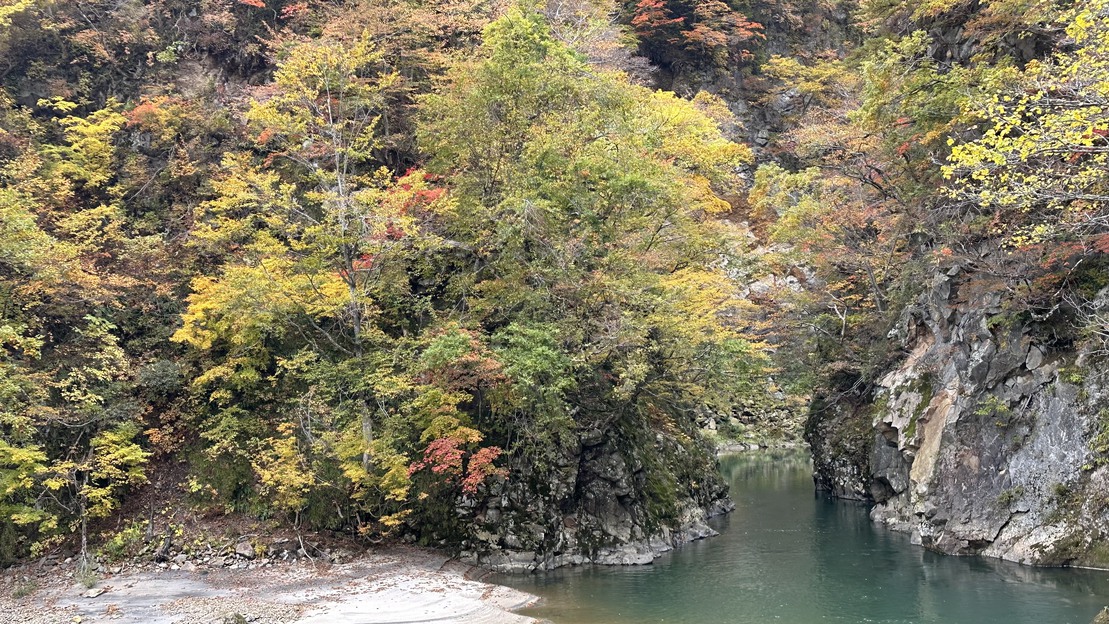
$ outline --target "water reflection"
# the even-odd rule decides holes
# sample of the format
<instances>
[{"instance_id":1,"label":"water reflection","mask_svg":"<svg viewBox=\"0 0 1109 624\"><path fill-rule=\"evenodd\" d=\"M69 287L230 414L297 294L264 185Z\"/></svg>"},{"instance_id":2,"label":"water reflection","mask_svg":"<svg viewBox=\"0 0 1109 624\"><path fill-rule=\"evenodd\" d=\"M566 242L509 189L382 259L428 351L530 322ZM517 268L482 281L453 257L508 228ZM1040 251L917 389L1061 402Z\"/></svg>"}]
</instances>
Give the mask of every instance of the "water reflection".
<instances>
[{"instance_id":1,"label":"water reflection","mask_svg":"<svg viewBox=\"0 0 1109 624\"><path fill-rule=\"evenodd\" d=\"M1102 605L1109 604L1109 572L1028 568L989 559L943 557L910 545L907 537L873 527L863 505L831 500L813 493L809 460L801 453L748 453L723 458L721 470L731 483L738 510L714 523L721 536L685 546L648 566L623 568L585 567L497 580L545 597L545 603L529 613L562 624L613 624L663 622L689 624L762 624L768 622L803 624L831 622L902 624L1002 623L1007 624L1089 624Z\"/></svg>"}]
</instances>

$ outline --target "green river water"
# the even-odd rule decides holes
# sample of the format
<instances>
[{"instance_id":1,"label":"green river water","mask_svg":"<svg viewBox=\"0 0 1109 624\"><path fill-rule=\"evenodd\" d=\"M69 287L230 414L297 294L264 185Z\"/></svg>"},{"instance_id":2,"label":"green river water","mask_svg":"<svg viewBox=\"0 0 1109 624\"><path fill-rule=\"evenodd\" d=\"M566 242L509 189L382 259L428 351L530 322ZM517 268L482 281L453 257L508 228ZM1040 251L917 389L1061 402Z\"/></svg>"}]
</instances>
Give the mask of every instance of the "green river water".
<instances>
[{"instance_id":1,"label":"green river water","mask_svg":"<svg viewBox=\"0 0 1109 624\"><path fill-rule=\"evenodd\" d=\"M653 565L630 567L581 567L525 576L501 577L495 580L543 597L543 604L524 613L560 624L763 624L870 623L893 624L1089 624L1103 605L1109 604L1109 571L1031 568L990 559L947 557L910 545L908 537L872 526L863 505L831 500L813 493L809 460L802 454L749 453L721 458L722 470L730 481L737 511L713 521L721 536L687 545L656 560Z\"/></svg>"}]
</instances>

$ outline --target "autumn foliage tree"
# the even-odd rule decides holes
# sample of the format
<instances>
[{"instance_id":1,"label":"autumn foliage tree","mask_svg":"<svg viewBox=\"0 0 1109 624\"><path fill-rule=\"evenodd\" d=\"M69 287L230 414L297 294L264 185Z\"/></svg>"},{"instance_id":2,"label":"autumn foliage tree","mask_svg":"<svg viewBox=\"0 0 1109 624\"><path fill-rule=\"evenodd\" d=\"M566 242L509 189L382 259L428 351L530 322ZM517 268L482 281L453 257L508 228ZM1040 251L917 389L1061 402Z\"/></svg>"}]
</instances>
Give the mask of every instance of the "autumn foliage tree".
<instances>
[{"instance_id":1,"label":"autumn foliage tree","mask_svg":"<svg viewBox=\"0 0 1109 624\"><path fill-rule=\"evenodd\" d=\"M791 336L802 332L792 321L809 320L815 365L853 370L856 381L883 370L892 320L919 294L930 271L960 269L962 298L997 292L1012 318L1055 322L1072 312L1081 325L1102 327L1105 321L1091 309L1093 299L1104 285L1104 105L1100 96L1106 71L1101 41L1106 22L1106 9L1099 4L1072 7L1046 2L1040 12L1005 3L973 4L942 1L871 3L860 8L858 26L871 35L863 47L845 59L807 61L774 57L764 69L805 102L796 127L780 136L776 147L789 157L759 169L750 199L755 207L774 214L776 239L791 245L787 254L769 256L813 269L816 284L782 296L786 310L801 310L803 316L782 321Z\"/></svg>"},{"instance_id":2,"label":"autumn foliage tree","mask_svg":"<svg viewBox=\"0 0 1109 624\"><path fill-rule=\"evenodd\" d=\"M49 143L51 124L36 123L27 111L0 95L0 138L10 149L0 155L0 375L0 483L0 505L6 512L0 523L0 557L7 559L50 544L65 532L79 534L81 559L87 563L88 522L114 512L127 488L145 482L147 454L138 443L141 407L127 392L136 359L124 349L116 319L122 316L118 298L137 282L119 273L115 258L129 251L136 241L125 220L112 187L115 156L113 137L123 124L115 102L84 116L74 114L76 104L50 101L47 109L58 114L57 143Z\"/></svg>"},{"instance_id":3,"label":"autumn foliage tree","mask_svg":"<svg viewBox=\"0 0 1109 624\"><path fill-rule=\"evenodd\" d=\"M531 474L588 427L640 433L668 422L688 432L692 407L709 404L725 410L739 394L751 391L759 364L751 345L725 320L736 294L721 270L721 258L734 250L726 227L711 217L729 207L717 194L732 189L734 167L751 159L748 150L726 140L702 109L722 109L631 86L622 75L594 70L552 35L537 13L513 11L488 27L477 59L453 67L439 91L420 101L420 143L430 156L427 167L398 177L378 166L383 101L396 80L369 39L297 41L283 53L272 85L259 89L247 115L263 157L229 154L194 231L194 245L223 262L218 274L197 278L177 340L191 347L199 371L193 387L203 408L204 455L215 478L196 481L234 505L263 501L316 526L352 526L371 532L403 526L429 537L463 530L456 500L478 496L517 469Z\"/></svg>"},{"instance_id":4,"label":"autumn foliage tree","mask_svg":"<svg viewBox=\"0 0 1109 624\"><path fill-rule=\"evenodd\" d=\"M452 71L450 87L425 99L420 138L432 158L427 168L448 180L452 199L443 234L466 250L461 270L450 281L447 292L469 325L490 334L510 385L490 397L490 411L479 421L533 467L551 464L559 449L587 430L617 430L631 436L667 421L685 432L691 424L686 410L706 403L725 410L750 383L757 359L736 328L723 319L736 301L734 286L721 271L720 261L735 250L728 228L712 216L730 208L717 194L734 187L734 167L751 159L748 149L724 140L717 125L691 102L629 85L620 76L592 70L551 36L538 15L513 11L488 29L481 57Z\"/></svg>"},{"instance_id":5,"label":"autumn foliage tree","mask_svg":"<svg viewBox=\"0 0 1109 624\"><path fill-rule=\"evenodd\" d=\"M691 1L683 0L638 0L631 9L630 24L652 60L664 64L688 64L726 67L751 58L750 48L756 40L764 38L762 25L751 21L722 0Z\"/></svg>"},{"instance_id":6,"label":"autumn foliage tree","mask_svg":"<svg viewBox=\"0 0 1109 624\"><path fill-rule=\"evenodd\" d=\"M966 141L951 140L953 150L943 173L952 183L952 195L974 209L998 213L998 233L1010 235L1016 244L1085 236L1096 237L1109 230L1109 189L1105 172L1109 159L1109 113L1105 96L1109 82L1109 53L1104 40L1109 31L1109 5L1099 1L1074 8L1066 16L1068 37L1074 46L1042 61L1032 62L1022 70L1011 67L996 77L995 86L967 105L967 113L983 127L981 134Z\"/></svg>"},{"instance_id":7,"label":"autumn foliage tree","mask_svg":"<svg viewBox=\"0 0 1109 624\"><path fill-rule=\"evenodd\" d=\"M950 197L966 216L961 220L968 233L1000 240L1007 253L998 261L984 264L1011 288L1035 314L1047 317L1062 307L1075 313L1080 327L1098 340L1099 349L1104 350L1106 321L1104 314L1092 301L1108 283L1102 270L1109 252L1109 103L1105 97L1109 90L1109 4L1099 0L1070 8L1060 15L1067 37L1058 53L1027 64L1023 69L1005 68L981 95L966 104L965 116L977 123L975 130L950 139L951 153L943 169Z\"/></svg>"},{"instance_id":8,"label":"autumn foliage tree","mask_svg":"<svg viewBox=\"0 0 1109 624\"><path fill-rule=\"evenodd\" d=\"M737 170L752 163L751 151L724 138L720 128L736 125L723 101L703 93L692 101L634 86L623 71L646 73L613 1L569 0L505 12L508 2L318 2L243 0L60 3L0 1L0 54L5 60L0 118L0 559L61 547L70 534L88 555L130 492L150 481L160 494L179 485L166 476L182 461L190 466L183 492L199 505L285 519L295 526L462 540L482 502L511 483L548 495L537 482L588 434L626 440L630 460L663 463L633 493L659 523L677 518L673 492L707 503L720 491L689 475L713 474L693 417L706 409L725 412L760 390L764 361L737 321L738 291L726 272L743 248L733 226L720 218L739 189ZM640 13L644 45L673 50L682 63L725 65L740 58L759 29L722 2L666 2Z\"/></svg>"},{"instance_id":9,"label":"autumn foliage tree","mask_svg":"<svg viewBox=\"0 0 1109 624\"><path fill-rule=\"evenodd\" d=\"M316 525L346 526L378 530L406 517L413 446L452 435L466 420L457 407L465 398L460 388L442 388L419 368L419 353L437 342L419 337L429 304L410 284L424 269L422 258L442 245L424 224L444 195L421 171L397 178L381 167L375 151L381 144L379 122L396 75L381 68L382 56L366 37L347 43L327 38L292 42L282 53L272 85L257 90L246 117L266 158L257 162L245 154L229 154L214 185L218 196L205 204L193 245L224 260L220 275L195 279L184 325L174 338L196 350L202 370L193 386L208 405L203 426L208 461L224 466L209 483L231 504L249 504L258 495L283 511ZM258 418L260 410L280 415L276 423ZM466 435L466 444L475 444L481 436ZM284 391L273 393L272 384L279 382Z\"/></svg>"}]
</instances>

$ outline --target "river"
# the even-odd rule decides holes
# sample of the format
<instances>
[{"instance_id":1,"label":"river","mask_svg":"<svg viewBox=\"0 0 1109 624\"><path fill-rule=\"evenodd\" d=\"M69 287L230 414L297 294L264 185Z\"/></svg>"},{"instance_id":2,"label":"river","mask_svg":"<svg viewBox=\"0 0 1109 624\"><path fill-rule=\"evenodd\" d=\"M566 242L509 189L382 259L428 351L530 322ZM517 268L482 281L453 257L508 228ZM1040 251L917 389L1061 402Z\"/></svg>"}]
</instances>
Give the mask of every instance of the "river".
<instances>
[{"instance_id":1,"label":"river","mask_svg":"<svg viewBox=\"0 0 1109 624\"><path fill-rule=\"evenodd\" d=\"M646 566L569 568L535 575L500 577L495 581L542 596L542 604L524 613L560 624L763 624L870 623L893 624L1088 624L1109 600L1109 571L1031 568L985 558L941 556L911 545L907 537L871 525L865 505L833 500L813 493L809 460L803 454L758 452L723 457L720 468L730 481L737 511L713 521L720 536L686 545Z\"/></svg>"}]
</instances>

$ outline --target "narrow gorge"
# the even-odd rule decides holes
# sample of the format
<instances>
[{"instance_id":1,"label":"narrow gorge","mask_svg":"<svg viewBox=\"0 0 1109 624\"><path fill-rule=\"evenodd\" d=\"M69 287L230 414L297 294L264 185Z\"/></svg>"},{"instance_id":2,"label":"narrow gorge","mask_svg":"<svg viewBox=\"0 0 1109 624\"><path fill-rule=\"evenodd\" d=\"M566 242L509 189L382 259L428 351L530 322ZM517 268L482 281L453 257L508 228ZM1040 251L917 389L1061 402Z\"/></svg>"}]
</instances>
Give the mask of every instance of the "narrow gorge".
<instances>
[{"instance_id":1,"label":"narrow gorge","mask_svg":"<svg viewBox=\"0 0 1109 624\"><path fill-rule=\"evenodd\" d=\"M976 606L950 612L936 601L969 599L956 580L1002 595L1008 578L1059 608L1009 600L1026 617L1083 619L1099 598L1109 547L1109 0L81 0L0 0L0 566L0 613L44 614L42 623L114 617L200 618L191 607L249 592L251 576L300 579L269 592L255 619L286 623L398 602L406 619L431 618L436 592L455 585L462 594L435 617L502 617L531 598L473 580L490 571L581 587L618 587L650 564L686 575L683 555L730 543L728 556L760 561L765 547L791 552L773 588L743 576L745 560L716 579L779 598L792 617L816 621L823 594L849 593L877 583L824 532L848 531L904 570L905 611L860 599L839 604L848 617L919 623L980 616ZM801 455L720 456L771 450L809 453L817 499L796 495ZM164 610L152 596L178 581L186 594ZM342 599L339 581L348 578L376 603ZM772 600L734 619L780 616ZM746 548L731 530L733 520L761 541ZM1029 571L1044 566L1095 568L1090 574Z\"/></svg>"}]
</instances>

